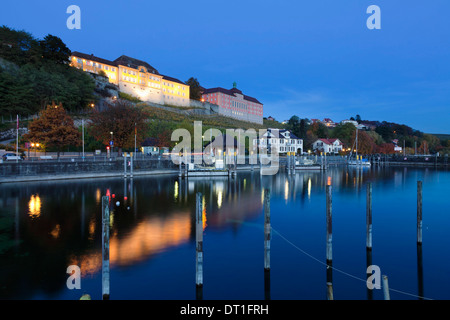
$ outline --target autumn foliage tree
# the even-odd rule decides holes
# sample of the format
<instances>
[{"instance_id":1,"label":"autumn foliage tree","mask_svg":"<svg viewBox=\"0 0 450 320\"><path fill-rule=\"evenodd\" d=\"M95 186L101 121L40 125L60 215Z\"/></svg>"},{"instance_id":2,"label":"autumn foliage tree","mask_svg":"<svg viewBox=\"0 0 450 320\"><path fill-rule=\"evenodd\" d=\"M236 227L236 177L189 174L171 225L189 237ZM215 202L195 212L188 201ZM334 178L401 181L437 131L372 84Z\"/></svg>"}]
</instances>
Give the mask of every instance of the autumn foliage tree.
<instances>
[{"instance_id":1,"label":"autumn foliage tree","mask_svg":"<svg viewBox=\"0 0 450 320\"><path fill-rule=\"evenodd\" d=\"M57 150L59 159L60 152L64 147L81 145L81 134L77 128L74 125L73 119L68 115L61 104L56 105L53 101L52 104L47 106L44 110L39 113L39 117L30 123L28 129L28 133L24 135L24 139L29 142L35 142L39 143L47 148L54 148Z\"/></svg>"},{"instance_id":2,"label":"autumn foliage tree","mask_svg":"<svg viewBox=\"0 0 450 320\"><path fill-rule=\"evenodd\" d=\"M94 111L91 117L91 122L88 128L89 132L95 139L101 142L105 145L109 145L111 138L111 131L113 136L114 147L118 147L118 153L120 154L123 148L128 149L134 148L135 138L135 131L136 133L136 144L139 145L142 140L146 129L145 120L146 116L142 109L125 100L119 99L112 103L105 103L106 108L100 111Z\"/></svg>"}]
</instances>

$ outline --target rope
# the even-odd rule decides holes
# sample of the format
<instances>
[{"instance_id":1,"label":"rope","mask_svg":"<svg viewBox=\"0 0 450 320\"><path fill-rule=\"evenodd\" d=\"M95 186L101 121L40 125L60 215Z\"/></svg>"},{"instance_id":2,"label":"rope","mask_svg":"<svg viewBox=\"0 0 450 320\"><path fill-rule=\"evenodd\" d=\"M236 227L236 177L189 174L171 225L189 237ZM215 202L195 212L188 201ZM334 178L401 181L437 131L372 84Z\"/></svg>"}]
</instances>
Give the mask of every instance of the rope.
<instances>
[{"instance_id":1,"label":"rope","mask_svg":"<svg viewBox=\"0 0 450 320\"><path fill-rule=\"evenodd\" d=\"M299 247L293 243L285 237L278 231L271 227L271 230L281 238L293 247L308 257L317 262L325 266L327 269L330 268L335 271L345 275L351 278L367 283L367 280L353 275L337 268L333 266L328 265L321 260L315 257ZM425 297L399 290L389 287L389 291L395 292L409 296L426 300L433 300L433 299ZM234 222L238 222L242 224L251 225L255 227L262 228L260 224L255 223L251 223L238 220L229 219L229 221Z\"/></svg>"}]
</instances>

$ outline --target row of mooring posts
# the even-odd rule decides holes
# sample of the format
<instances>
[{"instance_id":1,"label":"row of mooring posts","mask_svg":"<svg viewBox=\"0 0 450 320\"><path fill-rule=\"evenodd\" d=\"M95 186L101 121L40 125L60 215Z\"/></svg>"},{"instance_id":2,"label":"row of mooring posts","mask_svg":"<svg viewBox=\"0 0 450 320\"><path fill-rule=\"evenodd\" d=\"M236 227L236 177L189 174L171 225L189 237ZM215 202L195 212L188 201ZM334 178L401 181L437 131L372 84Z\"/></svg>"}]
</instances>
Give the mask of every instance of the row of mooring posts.
<instances>
[{"instance_id":1,"label":"row of mooring posts","mask_svg":"<svg viewBox=\"0 0 450 320\"><path fill-rule=\"evenodd\" d=\"M130 153L130 160L127 164L127 161L128 157L126 151L124 154L124 178L127 178L127 175L129 175L132 179L133 175L133 166L134 168L133 159L133 152ZM130 167L129 174L127 168L127 167Z\"/></svg>"},{"instance_id":2,"label":"row of mooring posts","mask_svg":"<svg viewBox=\"0 0 450 320\"><path fill-rule=\"evenodd\" d=\"M202 195L200 192L196 194L195 224L196 242L196 273L195 277L196 285L196 300L203 300L203 208ZM266 300L270 300L270 246L271 236L270 213L270 190L265 188L264 193L264 296Z\"/></svg>"},{"instance_id":3,"label":"row of mooring posts","mask_svg":"<svg viewBox=\"0 0 450 320\"><path fill-rule=\"evenodd\" d=\"M109 300L110 294L110 267L109 254L110 250L109 245L110 241L110 211L109 204L110 200L109 196L102 196L102 300ZM203 300L203 210L202 195L200 192L196 194L195 224L196 232L196 299ZM264 196L264 295L266 300L270 300L270 250L271 246L270 189L264 189ZM326 274L327 300L333 300L332 259L332 186L327 184L326 189L326 263L327 267ZM422 181L417 181L417 247L418 281L419 299L423 299L423 278L422 255ZM368 182L366 192L366 261L368 269L372 264L372 184ZM384 298L386 300L390 300L388 281L387 275L382 275L382 283ZM368 298L370 301L373 297L373 290L368 288Z\"/></svg>"},{"instance_id":4,"label":"row of mooring posts","mask_svg":"<svg viewBox=\"0 0 450 320\"><path fill-rule=\"evenodd\" d=\"M326 253L327 275L327 299L333 300L332 273L332 186L327 184L326 189ZM418 281L418 295L419 299L423 299L423 275L422 252L422 181L418 181L417 184L417 259ZM368 183L366 187L366 257L367 269L372 265L372 183ZM390 300L389 288L387 275L382 275L382 283L384 299L386 300ZM370 301L373 297L373 290L368 288L368 298Z\"/></svg>"},{"instance_id":5,"label":"row of mooring posts","mask_svg":"<svg viewBox=\"0 0 450 320\"><path fill-rule=\"evenodd\" d=\"M288 174L295 174L296 168L296 157L295 152L287 152L286 158L287 164L286 162L286 167Z\"/></svg>"}]
</instances>

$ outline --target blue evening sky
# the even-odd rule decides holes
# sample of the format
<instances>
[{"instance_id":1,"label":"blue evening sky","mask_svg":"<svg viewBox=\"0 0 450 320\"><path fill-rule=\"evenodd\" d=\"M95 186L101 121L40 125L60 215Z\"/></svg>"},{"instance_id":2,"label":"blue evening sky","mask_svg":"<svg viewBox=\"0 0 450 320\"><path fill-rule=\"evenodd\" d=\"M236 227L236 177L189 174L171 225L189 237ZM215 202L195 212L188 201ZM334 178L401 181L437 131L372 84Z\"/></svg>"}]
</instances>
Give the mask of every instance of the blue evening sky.
<instances>
[{"instance_id":1,"label":"blue evening sky","mask_svg":"<svg viewBox=\"0 0 450 320\"><path fill-rule=\"evenodd\" d=\"M191 76L196 77L205 88L218 87L231 88L234 81L243 92L260 100L264 105L264 116L272 116L281 122L293 116L322 119L326 117L338 122L360 113L362 119L398 122L428 133L450 133L450 0L340 0L317 0L311 1L289 0L268 1L262 0L209 0L171 1L131 0L125 1L107 0L94 1L78 0L20 1L2 2L0 13L0 24L31 33L39 39L50 33L60 37L72 51L79 51L112 60L123 54L147 61L161 73L186 81ZM74 4L81 8L81 30L70 30L66 27L67 7ZM381 8L381 30L370 30L366 27L367 7L374 4Z\"/></svg>"}]
</instances>

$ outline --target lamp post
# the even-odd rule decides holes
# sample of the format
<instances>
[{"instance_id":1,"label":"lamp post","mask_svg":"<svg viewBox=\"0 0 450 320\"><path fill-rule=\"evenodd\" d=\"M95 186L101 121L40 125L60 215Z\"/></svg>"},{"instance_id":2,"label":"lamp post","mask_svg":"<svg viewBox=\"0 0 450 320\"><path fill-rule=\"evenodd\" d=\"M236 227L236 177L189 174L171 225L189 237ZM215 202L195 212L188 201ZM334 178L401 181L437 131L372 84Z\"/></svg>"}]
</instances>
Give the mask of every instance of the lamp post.
<instances>
[{"instance_id":1,"label":"lamp post","mask_svg":"<svg viewBox=\"0 0 450 320\"><path fill-rule=\"evenodd\" d=\"M82 142L83 140L82 145L82 156L83 162L85 158L84 145L84 119L82 119Z\"/></svg>"},{"instance_id":2,"label":"lamp post","mask_svg":"<svg viewBox=\"0 0 450 320\"><path fill-rule=\"evenodd\" d=\"M31 147L33 148L34 147L35 152L35 156L36 158L37 147L39 147L39 143L31 143ZM29 154L29 149L28 152Z\"/></svg>"},{"instance_id":3,"label":"lamp post","mask_svg":"<svg viewBox=\"0 0 450 320\"><path fill-rule=\"evenodd\" d=\"M114 145L113 138L113 132L110 132L111 136L110 147L111 145L111 156L112 154Z\"/></svg>"}]
</instances>

